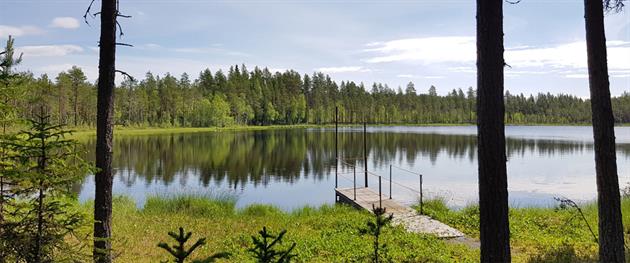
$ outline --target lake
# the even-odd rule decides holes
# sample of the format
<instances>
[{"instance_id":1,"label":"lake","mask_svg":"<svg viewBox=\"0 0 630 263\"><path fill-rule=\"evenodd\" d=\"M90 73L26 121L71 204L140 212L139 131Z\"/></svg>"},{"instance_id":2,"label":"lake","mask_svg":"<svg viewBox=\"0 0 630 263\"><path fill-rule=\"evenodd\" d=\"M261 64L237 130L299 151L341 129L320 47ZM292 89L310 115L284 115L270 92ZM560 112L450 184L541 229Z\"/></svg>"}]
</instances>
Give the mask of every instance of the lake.
<instances>
[{"instance_id":1,"label":"lake","mask_svg":"<svg viewBox=\"0 0 630 263\"><path fill-rule=\"evenodd\" d=\"M286 210L307 205L315 206L326 203L334 203L335 171L335 128L315 128L305 129L291 128L256 131L236 131L135 136L116 136L114 142L114 167L116 172L113 189L114 194L131 196L141 207L147 196L161 194L196 193L234 194L238 196L237 206L259 203L272 204ZM419 189L419 174L423 174L423 189L425 197L445 197L451 207L460 207L477 200L476 126L436 127L367 127L368 181L370 187L378 191L378 179L374 175L383 175L383 192L389 195L389 172L392 164L393 198L406 203L413 203L418 198L415 190ZM596 196L596 189L592 127L524 126L507 126L506 131L507 140L509 203L513 206L546 206L554 204L553 197L560 196L582 201L593 200ZM353 171L350 165L356 165L357 185L363 185L363 127L345 127L339 129L338 140L339 155L348 163L339 165L339 187L353 187ZM617 127L616 131L617 141L617 157L620 185L625 186L630 182L630 127ZM92 199L94 194L94 177L89 175L76 188L81 200ZM94 138L84 143L89 151L85 158L93 162Z\"/></svg>"}]
</instances>

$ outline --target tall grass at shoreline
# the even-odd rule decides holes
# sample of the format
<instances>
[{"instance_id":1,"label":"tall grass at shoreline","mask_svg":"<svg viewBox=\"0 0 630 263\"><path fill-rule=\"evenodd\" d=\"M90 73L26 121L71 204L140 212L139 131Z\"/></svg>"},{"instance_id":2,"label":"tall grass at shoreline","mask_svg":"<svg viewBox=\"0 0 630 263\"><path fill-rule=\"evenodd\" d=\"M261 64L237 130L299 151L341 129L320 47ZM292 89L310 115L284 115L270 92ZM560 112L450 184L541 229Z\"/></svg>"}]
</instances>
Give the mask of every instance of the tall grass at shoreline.
<instances>
[{"instance_id":1,"label":"tall grass at shoreline","mask_svg":"<svg viewBox=\"0 0 630 263\"><path fill-rule=\"evenodd\" d=\"M318 207L307 206L287 212L271 205L255 204L240 208L235 207L235 198L224 198L214 199L214 195L192 194L150 196L142 208L138 208L132 198L121 196L115 197L113 204L113 245L118 255L117 262L159 262L169 257L156 244L167 239L166 233L177 229L181 226L194 233L194 237L207 237L207 245L196 250L195 257L207 256L218 251L230 252L233 256L228 260L218 262L254 262L247 250L251 245L251 235L255 235L263 226L275 231L284 229L288 230L284 241L288 243L297 242L294 252L298 254L298 262L364 262L372 254L371 240L358 232L371 216L368 212L341 205L325 205ZM448 244L433 236L408 233L399 226L384 231L383 238L390 248L389 255L397 262L475 262L478 257L478 251L459 244ZM92 211L93 202L87 202L81 205L86 214Z\"/></svg>"},{"instance_id":2,"label":"tall grass at shoreline","mask_svg":"<svg viewBox=\"0 0 630 263\"><path fill-rule=\"evenodd\" d=\"M365 262L371 252L371 239L358 233L371 216L367 211L362 211L343 205L323 205L319 207L306 206L286 212L272 205L254 204L240 208L236 207L236 196L227 194L184 193L150 196L143 207L138 208L132 198L121 196L114 198L113 242L119 256L117 262L156 262L167 259L167 255L157 248L157 243L166 240L166 232L176 230L180 225L193 232L195 236L208 238L207 245L195 252L200 258L222 250L234 254L232 258L221 262L253 262L246 250L251 246L251 237L264 226L275 231L287 228L286 243L297 242L298 262ZM510 208L511 245L513 252L513 262L597 262L597 244L583 221L574 216L575 211L556 207L538 208ZM478 262L479 250L462 244L453 243L428 235L408 233L401 227L392 227L384 232L383 241L387 243L390 255L395 262ZM455 210L449 208L445 200L440 198L424 201L424 213L464 232L473 239L478 239L478 206L474 204ZM587 219L597 234L597 209L595 203L584 203L582 208ZM630 197L625 196L621 204L626 235L630 240ZM80 206L86 213L91 212L92 203L88 202Z\"/></svg>"},{"instance_id":3,"label":"tall grass at shoreline","mask_svg":"<svg viewBox=\"0 0 630 263\"><path fill-rule=\"evenodd\" d=\"M598 245L589 229L589 225L597 236L597 204L593 201L579 204L587 221L585 222L574 208L557 206L553 207L532 207L510 208L509 214L511 246L513 251L513 261L518 262L597 262L598 252ZM425 201L423 209L426 214L434 218L460 230L470 237L479 239L479 204L470 204L458 210L452 210L448 206L445 198L438 197ZM630 243L630 195L624 195L621 204L626 244Z\"/></svg>"}]
</instances>

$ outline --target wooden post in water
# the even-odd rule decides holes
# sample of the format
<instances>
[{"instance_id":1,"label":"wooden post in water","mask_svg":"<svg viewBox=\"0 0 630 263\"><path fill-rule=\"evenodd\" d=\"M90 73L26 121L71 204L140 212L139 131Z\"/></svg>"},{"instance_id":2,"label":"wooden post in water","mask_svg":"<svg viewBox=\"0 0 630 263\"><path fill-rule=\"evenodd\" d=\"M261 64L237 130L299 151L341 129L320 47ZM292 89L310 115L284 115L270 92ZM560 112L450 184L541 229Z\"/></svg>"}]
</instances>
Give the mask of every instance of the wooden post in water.
<instances>
[{"instance_id":1,"label":"wooden post in water","mask_svg":"<svg viewBox=\"0 0 630 263\"><path fill-rule=\"evenodd\" d=\"M382 196L381 183L382 179L381 181L382 177L380 176L378 177L379 181L379 208L382 208Z\"/></svg>"},{"instance_id":2,"label":"wooden post in water","mask_svg":"<svg viewBox=\"0 0 630 263\"><path fill-rule=\"evenodd\" d=\"M389 194L389 199L392 199L392 166L390 163L389 169L390 167L389 172L389 190L390 196Z\"/></svg>"},{"instance_id":3,"label":"wooden post in water","mask_svg":"<svg viewBox=\"0 0 630 263\"><path fill-rule=\"evenodd\" d=\"M367 152L367 145L366 136L367 136L366 129L366 122L364 119L363 132L363 137L364 161L364 174L365 186L367 189L368 185L368 171Z\"/></svg>"},{"instance_id":4,"label":"wooden post in water","mask_svg":"<svg viewBox=\"0 0 630 263\"><path fill-rule=\"evenodd\" d=\"M339 164L338 155L338 107L335 107L335 188L338 188L338 162Z\"/></svg>"},{"instance_id":5,"label":"wooden post in water","mask_svg":"<svg viewBox=\"0 0 630 263\"><path fill-rule=\"evenodd\" d=\"M421 174L419 174L419 179L420 185L419 183L420 191L420 214L423 215L423 189L422 191L423 185L423 175Z\"/></svg>"},{"instance_id":6,"label":"wooden post in water","mask_svg":"<svg viewBox=\"0 0 630 263\"><path fill-rule=\"evenodd\" d=\"M353 199L356 200L356 165L353 165L353 195L354 193Z\"/></svg>"}]
</instances>

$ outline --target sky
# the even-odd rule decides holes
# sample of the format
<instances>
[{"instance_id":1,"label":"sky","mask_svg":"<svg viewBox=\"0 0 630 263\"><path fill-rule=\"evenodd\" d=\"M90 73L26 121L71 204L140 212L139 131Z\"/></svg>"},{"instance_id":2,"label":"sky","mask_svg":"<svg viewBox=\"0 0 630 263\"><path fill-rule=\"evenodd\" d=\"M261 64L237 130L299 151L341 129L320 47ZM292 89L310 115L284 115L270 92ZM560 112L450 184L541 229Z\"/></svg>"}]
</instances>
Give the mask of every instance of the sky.
<instances>
[{"instance_id":1,"label":"sky","mask_svg":"<svg viewBox=\"0 0 630 263\"><path fill-rule=\"evenodd\" d=\"M393 0L387 1L365 0L303 0L299 1L277 0L220 0L120 0L121 12L133 18L119 19L125 35L118 41L131 44L135 47L118 46L116 67L141 79L147 71L162 75L168 72L177 76L185 72L195 79L204 68L227 70L230 65L244 64L251 70L254 66L267 67L273 71L295 70L303 74L319 71L329 74L335 81L350 80L364 83L369 87L374 82L384 83L395 89L412 81L419 93L426 93L432 84L441 95L458 88L465 89L476 86L475 5L473 0ZM583 8L583 0L523 0L518 4L504 3L505 58L508 66L505 70L505 87L512 93L566 93L585 98L589 97ZM74 65L81 67L92 82L97 78L99 25L99 18L88 17L89 26L82 17L91 0L0 0L0 41L4 42L9 35L14 35L17 49L25 55L19 70L28 70L37 75L45 73L52 77ZM606 30L608 49L608 61L612 95L616 96L630 90L630 13L627 9L619 13L606 15ZM95 0L95 13L100 7L100 0Z\"/></svg>"}]
</instances>

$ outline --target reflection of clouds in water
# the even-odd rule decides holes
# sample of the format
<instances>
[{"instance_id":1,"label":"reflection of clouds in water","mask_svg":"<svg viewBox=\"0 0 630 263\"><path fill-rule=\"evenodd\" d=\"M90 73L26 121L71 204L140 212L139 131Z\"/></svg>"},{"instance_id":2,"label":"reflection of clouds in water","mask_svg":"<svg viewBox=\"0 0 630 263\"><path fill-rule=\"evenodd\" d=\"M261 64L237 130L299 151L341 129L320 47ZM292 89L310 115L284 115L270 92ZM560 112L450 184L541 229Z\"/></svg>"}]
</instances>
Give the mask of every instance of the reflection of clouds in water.
<instances>
[{"instance_id":1,"label":"reflection of clouds in water","mask_svg":"<svg viewBox=\"0 0 630 263\"><path fill-rule=\"evenodd\" d=\"M310 204L310 200L331 200L330 192L334 184L334 134L331 129L289 129L261 131L206 133L142 136L117 136L114 142L114 165L117 170L117 187L124 193L139 199L148 194L158 191L177 191L183 189L229 189L244 195L240 202L276 200L280 204L290 206L299 202ZM476 127L369 127L367 136L370 171L387 176L390 163L426 174L425 190L450 194L452 206L461 206L477 199ZM593 149L592 139L579 139L590 136L590 127L508 127L506 141L510 190L531 195L560 192L576 199L592 199L595 192ZM362 170L363 140L361 129L343 128L339 136L339 156ZM621 143L617 146L620 183L630 182L630 143ZM416 187L418 178L401 174L393 174L396 181ZM87 177L84 184L75 189L83 194L93 192L93 184ZM616 132L623 142L630 134L630 126ZM402 200L414 201L413 195L406 197L402 191L398 194ZM277 197L267 197L272 190L286 193ZM95 142L89 141L86 147L93 150ZM308 190L301 192L291 191L300 187ZM85 158L93 160L93 153L88 153ZM534 138L522 137L531 132ZM527 203L528 198L521 198L519 202ZM302 195L298 198L288 193ZM259 199L250 199L254 195Z\"/></svg>"}]
</instances>

